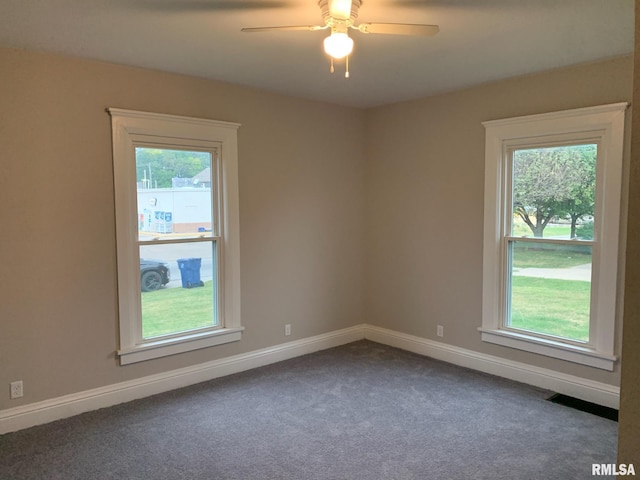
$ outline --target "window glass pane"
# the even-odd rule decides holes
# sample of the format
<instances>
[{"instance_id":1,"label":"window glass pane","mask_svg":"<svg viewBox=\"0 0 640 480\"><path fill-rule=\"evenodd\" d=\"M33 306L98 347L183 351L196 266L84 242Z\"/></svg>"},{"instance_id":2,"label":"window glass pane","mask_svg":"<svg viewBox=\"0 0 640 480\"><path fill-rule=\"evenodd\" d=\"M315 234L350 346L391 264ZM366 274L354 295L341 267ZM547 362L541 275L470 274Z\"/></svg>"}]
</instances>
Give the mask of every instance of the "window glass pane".
<instances>
[{"instance_id":1,"label":"window glass pane","mask_svg":"<svg viewBox=\"0 0 640 480\"><path fill-rule=\"evenodd\" d=\"M141 241L163 238L170 238L210 236L215 227L212 212L212 161L210 152L205 152L136 147L136 167L138 227Z\"/></svg>"},{"instance_id":2,"label":"window glass pane","mask_svg":"<svg viewBox=\"0 0 640 480\"><path fill-rule=\"evenodd\" d=\"M575 238L585 240L593 240L597 148L597 144L577 145L515 150L513 154L513 219L511 235L553 238Z\"/></svg>"},{"instance_id":3,"label":"window glass pane","mask_svg":"<svg viewBox=\"0 0 640 480\"><path fill-rule=\"evenodd\" d=\"M177 243L154 245L143 245L139 247L140 255L142 319L142 330L144 339L204 328L218 327L216 271L216 242L204 242Z\"/></svg>"},{"instance_id":4,"label":"window glass pane","mask_svg":"<svg viewBox=\"0 0 640 480\"><path fill-rule=\"evenodd\" d=\"M562 245L516 241L510 243L510 306L507 325L511 327L583 342L589 341L589 329L591 286L592 247L588 245Z\"/></svg>"}]
</instances>

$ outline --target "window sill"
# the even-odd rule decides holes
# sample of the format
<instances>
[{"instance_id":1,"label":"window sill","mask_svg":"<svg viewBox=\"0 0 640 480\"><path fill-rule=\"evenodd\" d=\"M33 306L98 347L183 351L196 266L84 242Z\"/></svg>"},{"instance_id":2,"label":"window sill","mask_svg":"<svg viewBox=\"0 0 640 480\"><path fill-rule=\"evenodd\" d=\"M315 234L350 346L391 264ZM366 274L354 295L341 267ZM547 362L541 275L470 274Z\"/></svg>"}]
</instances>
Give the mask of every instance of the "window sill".
<instances>
[{"instance_id":1,"label":"window sill","mask_svg":"<svg viewBox=\"0 0 640 480\"><path fill-rule=\"evenodd\" d=\"M217 330L187 335L154 341L119 350L120 364L125 365L176 354L237 341L241 340L241 334L245 327L237 327L235 328L225 328Z\"/></svg>"},{"instance_id":2,"label":"window sill","mask_svg":"<svg viewBox=\"0 0 640 480\"><path fill-rule=\"evenodd\" d=\"M603 353L588 347L573 345L547 339L537 337L523 333L502 330L479 328L482 341L496 344L564 360L589 366L609 371L613 371L613 367L617 359L616 356Z\"/></svg>"}]
</instances>

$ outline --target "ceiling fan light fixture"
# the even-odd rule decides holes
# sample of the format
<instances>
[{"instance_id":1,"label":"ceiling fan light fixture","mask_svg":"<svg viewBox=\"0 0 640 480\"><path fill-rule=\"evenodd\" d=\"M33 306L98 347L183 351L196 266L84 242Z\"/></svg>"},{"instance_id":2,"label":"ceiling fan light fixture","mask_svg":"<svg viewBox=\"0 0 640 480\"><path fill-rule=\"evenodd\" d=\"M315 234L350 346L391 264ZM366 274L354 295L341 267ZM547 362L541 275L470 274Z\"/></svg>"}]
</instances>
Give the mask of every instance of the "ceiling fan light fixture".
<instances>
[{"instance_id":1,"label":"ceiling fan light fixture","mask_svg":"<svg viewBox=\"0 0 640 480\"><path fill-rule=\"evenodd\" d=\"M320 8L323 21L323 25L302 25L244 28L240 30L244 32L287 31L316 31L330 29L331 33L323 42L325 53L330 56L330 72L335 73L334 60L340 60L345 58L345 77L349 79L349 57L353 50L354 42L347 33L351 28L365 34L409 35L418 36L433 36L439 32L439 27L435 25L391 23L367 23L355 24L363 0L317 0Z\"/></svg>"},{"instance_id":2,"label":"ceiling fan light fixture","mask_svg":"<svg viewBox=\"0 0 640 480\"><path fill-rule=\"evenodd\" d=\"M332 34L324 39L324 49L327 54L336 59L341 59L348 55L352 52L354 43L347 33L341 32L332 32Z\"/></svg>"}]
</instances>

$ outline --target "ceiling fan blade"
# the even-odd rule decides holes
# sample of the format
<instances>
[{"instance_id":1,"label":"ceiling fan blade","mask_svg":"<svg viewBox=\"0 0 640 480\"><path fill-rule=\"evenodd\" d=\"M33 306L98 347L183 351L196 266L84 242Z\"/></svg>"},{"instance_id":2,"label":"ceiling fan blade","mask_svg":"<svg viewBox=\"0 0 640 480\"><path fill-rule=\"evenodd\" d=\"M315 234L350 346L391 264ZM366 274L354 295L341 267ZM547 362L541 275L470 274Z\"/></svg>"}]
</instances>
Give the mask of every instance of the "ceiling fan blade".
<instances>
[{"instance_id":1,"label":"ceiling fan blade","mask_svg":"<svg viewBox=\"0 0 640 480\"><path fill-rule=\"evenodd\" d=\"M492 0L488 1L470 0L386 0L385 3L390 7L423 8L436 8L459 9L464 9L475 8L485 10L499 10L516 8L516 9L524 7L527 2L519 2L511 0ZM549 7L554 6L557 0L542 0L538 3L546 3Z\"/></svg>"},{"instance_id":2,"label":"ceiling fan blade","mask_svg":"<svg viewBox=\"0 0 640 480\"><path fill-rule=\"evenodd\" d=\"M346 20L350 18L351 14L351 8L352 0L329 0L329 9L331 17L338 19Z\"/></svg>"},{"instance_id":3,"label":"ceiling fan blade","mask_svg":"<svg viewBox=\"0 0 640 480\"><path fill-rule=\"evenodd\" d=\"M313 26L309 25L307 26L287 26L265 27L242 28L241 31L247 33L256 33L274 31L313 31L322 30L328 28L327 26Z\"/></svg>"},{"instance_id":4,"label":"ceiling fan blade","mask_svg":"<svg viewBox=\"0 0 640 480\"><path fill-rule=\"evenodd\" d=\"M405 24L391 23L365 23L357 26L356 29L363 33L381 34L402 35L429 36L436 35L439 31L439 27L435 25Z\"/></svg>"},{"instance_id":5,"label":"ceiling fan blade","mask_svg":"<svg viewBox=\"0 0 640 480\"><path fill-rule=\"evenodd\" d=\"M128 0L126 0L142 9L157 12L175 12L182 13L228 11L257 10L265 10L285 8L295 6L295 2L291 0L183 0L179 2L172 2L160 0Z\"/></svg>"},{"instance_id":6,"label":"ceiling fan blade","mask_svg":"<svg viewBox=\"0 0 640 480\"><path fill-rule=\"evenodd\" d=\"M212 9L225 10L251 10L272 9L287 8L295 5L294 3L286 1L274 0L245 0L241 1L235 0L229 0L225 1L217 1L213 3L210 3Z\"/></svg>"}]
</instances>

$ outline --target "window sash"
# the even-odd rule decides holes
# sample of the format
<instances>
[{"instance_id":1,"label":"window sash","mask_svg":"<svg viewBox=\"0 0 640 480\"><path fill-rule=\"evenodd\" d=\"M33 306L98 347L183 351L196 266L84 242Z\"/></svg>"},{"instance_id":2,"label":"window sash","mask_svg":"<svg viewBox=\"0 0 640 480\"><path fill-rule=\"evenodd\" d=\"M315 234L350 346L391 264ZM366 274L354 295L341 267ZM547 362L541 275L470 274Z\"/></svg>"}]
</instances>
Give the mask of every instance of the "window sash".
<instances>
[{"instance_id":1,"label":"window sash","mask_svg":"<svg viewBox=\"0 0 640 480\"><path fill-rule=\"evenodd\" d=\"M594 275L593 270L598 263L598 238L597 233L600 221L602 188L599 184L603 181L604 169L600 152L601 140L600 136L593 136L593 132L587 132L581 135L576 133L568 135L562 134L529 142L524 139L517 139L517 145L511 144L506 144L504 161L506 165L502 181L505 186L505 207L501 212L503 216L501 222L504 227L502 233L501 245L502 265L501 289L505 294L500 310L500 321L499 328L506 331L523 332L533 337L593 348L595 347L595 301L598 297L597 290L597 282L593 281ZM514 230L514 173L515 153L522 150L567 147L597 144L595 197L594 212L594 240L567 239L521 236L516 236L512 234ZM592 280L590 284L589 338L585 342L569 338L556 336L533 330L527 330L510 325L511 318L512 280L512 246L515 242L526 244L577 246L578 245L591 246L592 250L591 254Z\"/></svg>"},{"instance_id":2,"label":"window sash","mask_svg":"<svg viewBox=\"0 0 640 480\"><path fill-rule=\"evenodd\" d=\"M224 282L219 281L219 273L224 267L224 257L222 253L224 242L219 233L221 224L220 219L222 212L220 207L222 203L219 170L218 148L205 148L188 145L176 145L181 142L176 139L167 139L163 142L157 139L151 143L147 137L143 142L133 141L133 158L136 159L136 148L155 148L163 150L186 151L199 151L209 153L211 160L211 186L210 191L211 213L211 232L191 237L172 238L137 240L138 262L140 258L140 246L165 245L191 243L205 243L216 244L216 270L214 274L214 281L215 289L212 294L214 298L213 303L216 307L215 316L218 324L206 327L175 332L169 334L145 338L143 334L143 324L141 298L138 306L140 321L136 322L135 337L135 345L143 345L165 340L177 339L185 335L194 334L217 330L224 328L223 304L224 292ZM133 221L137 223L139 206L136 201L135 210L130 212ZM136 200L139 192L135 187Z\"/></svg>"},{"instance_id":3,"label":"window sash","mask_svg":"<svg viewBox=\"0 0 640 480\"><path fill-rule=\"evenodd\" d=\"M165 245L191 243L209 243L213 249L215 243L215 252L216 257L215 262L216 268L214 272L214 281L215 289L212 293L213 298L212 301L215 306L215 316L218 324L205 327L180 331L168 334L155 336L146 338L143 334L143 327L142 308L141 301L142 297L140 294L140 321L136 323L136 345L152 344L160 340L165 340L178 339L186 335L190 335L224 329L224 284L220 281L224 260L223 250L224 244L221 236L212 237L139 241L138 244L138 253L140 246Z\"/></svg>"},{"instance_id":4,"label":"window sash","mask_svg":"<svg viewBox=\"0 0 640 480\"><path fill-rule=\"evenodd\" d=\"M593 252L593 247L596 242L585 240L575 240L532 238L505 236L502 243L502 255L504 268L502 272L501 289L504 293L502 305L500 312L500 321L499 328L506 331L518 332L542 339L557 341L573 345L590 347L594 348L594 300L597 296L594 291L593 272L594 267ZM589 337L588 341L582 341L566 337L558 336L534 330L515 327L510 324L512 312L510 302L512 295L513 261L513 252L512 247L515 242L526 244L573 246L587 246L592 248L591 261L592 272L590 284Z\"/></svg>"}]
</instances>

